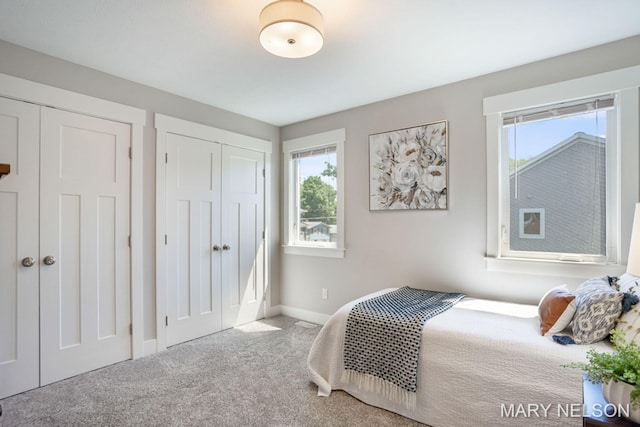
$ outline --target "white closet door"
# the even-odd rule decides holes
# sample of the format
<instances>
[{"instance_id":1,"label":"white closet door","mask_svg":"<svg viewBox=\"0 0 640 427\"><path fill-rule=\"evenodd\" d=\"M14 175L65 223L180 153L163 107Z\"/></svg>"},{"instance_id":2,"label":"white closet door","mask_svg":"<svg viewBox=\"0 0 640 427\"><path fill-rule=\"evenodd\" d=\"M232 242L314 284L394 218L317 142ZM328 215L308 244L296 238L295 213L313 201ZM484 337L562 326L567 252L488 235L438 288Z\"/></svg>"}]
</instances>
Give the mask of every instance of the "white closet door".
<instances>
[{"instance_id":1,"label":"white closet door","mask_svg":"<svg viewBox=\"0 0 640 427\"><path fill-rule=\"evenodd\" d=\"M166 194L167 266L167 345L173 345L221 330L220 273L221 242L220 233L220 144L191 137L168 133L167 138Z\"/></svg>"},{"instance_id":2,"label":"white closet door","mask_svg":"<svg viewBox=\"0 0 640 427\"><path fill-rule=\"evenodd\" d=\"M49 383L130 358L131 354L130 319L130 252L128 244L130 229L130 163L129 154L131 130L129 125L42 107L41 128L41 194L40 198L41 314L41 386ZM47 258L55 263L47 265Z\"/></svg>"},{"instance_id":3,"label":"white closet door","mask_svg":"<svg viewBox=\"0 0 640 427\"><path fill-rule=\"evenodd\" d=\"M222 242L227 246L223 253L222 297L223 329L256 320L264 317L264 275L265 271L264 256L265 251L263 235L264 225L264 153L228 146L224 146L222 160L223 167L222 198L223 211Z\"/></svg>"},{"instance_id":4,"label":"white closet door","mask_svg":"<svg viewBox=\"0 0 640 427\"><path fill-rule=\"evenodd\" d=\"M38 178L39 106L0 97L0 163L10 164L11 173L0 180L0 399L39 386L39 312L38 297L39 283L38 260ZM21 261L26 258L33 258L34 264L28 268Z\"/></svg>"}]
</instances>

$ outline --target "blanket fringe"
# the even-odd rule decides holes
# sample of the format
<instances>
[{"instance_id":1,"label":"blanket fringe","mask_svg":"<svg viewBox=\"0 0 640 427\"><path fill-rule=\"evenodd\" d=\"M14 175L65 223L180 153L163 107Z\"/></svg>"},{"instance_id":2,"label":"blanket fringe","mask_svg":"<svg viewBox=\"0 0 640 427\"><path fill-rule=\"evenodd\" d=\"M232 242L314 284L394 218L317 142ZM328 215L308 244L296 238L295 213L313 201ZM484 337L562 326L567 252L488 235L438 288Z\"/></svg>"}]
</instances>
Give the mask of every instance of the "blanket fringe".
<instances>
[{"instance_id":1,"label":"blanket fringe","mask_svg":"<svg viewBox=\"0 0 640 427\"><path fill-rule=\"evenodd\" d=\"M416 407L416 394L408 391L390 382L375 376L361 373L351 370L344 370L341 377L341 382L353 384L364 391L378 394L389 400L402 405L409 409L414 410Z\"/></svg>"}]
</instances>

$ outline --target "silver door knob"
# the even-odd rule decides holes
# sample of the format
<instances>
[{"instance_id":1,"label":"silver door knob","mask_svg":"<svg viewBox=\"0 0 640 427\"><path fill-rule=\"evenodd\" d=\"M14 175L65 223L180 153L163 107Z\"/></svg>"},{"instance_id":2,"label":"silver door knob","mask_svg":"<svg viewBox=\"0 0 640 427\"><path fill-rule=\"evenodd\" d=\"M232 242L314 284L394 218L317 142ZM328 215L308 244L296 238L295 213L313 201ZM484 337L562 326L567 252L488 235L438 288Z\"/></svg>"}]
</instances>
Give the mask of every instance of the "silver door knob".
<instances>
[{"instance_id":1,"label":"silver door knob","mask_svg":"<svg viewBox=\"0 0 640 427\"><path fill-rule=\"evenodd\" d=\"M213 251L219 251L221 249L220 246L216 245L215 245L212 247Z\"/></svg>"},{"instance_id":2,"label":"silver door knob","mask_svg":"<svg viewBox=\"0 0 640 427\"><path fill-rule=\"evenodd\" d=\"M231 249L230 245L226 244L224 244L222 248L222 249L226 251Z\"/></svg>"},{"instance_id":3,"label":"silver door knob","mask_svg":"<svg viewBox=\"0 0 640 427\"><path fill-rule=\"evenodd\" d=\"M30 267L34 265L35 263L35 259L31 257L27 257L23 258L22 262L21 262L24 267Z\"/></svg>"},{"instance_id":4,"label":"silver door knob","mask_svg":"<svg viewBox=\"0 0 640 427\"><path fill-rule=\"evenodd\" d=\"M51 265L55 264L56 260L57 259L53 256L46 256L43 261L45 265Z\"/></svg>"}]
</instances>

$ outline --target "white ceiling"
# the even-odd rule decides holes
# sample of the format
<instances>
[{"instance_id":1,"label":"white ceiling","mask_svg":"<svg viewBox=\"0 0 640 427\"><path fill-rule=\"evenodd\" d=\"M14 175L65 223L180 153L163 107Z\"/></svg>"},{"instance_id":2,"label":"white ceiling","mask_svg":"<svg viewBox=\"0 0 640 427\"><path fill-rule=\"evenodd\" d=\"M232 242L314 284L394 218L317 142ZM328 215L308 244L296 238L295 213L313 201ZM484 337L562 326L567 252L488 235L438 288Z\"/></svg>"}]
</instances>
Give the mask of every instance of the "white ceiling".
<instances>
[{"instance_id":1,"label":"white ceiling","mask_svg":"<svg viewBox=\"0 0 640 427\"><path fill-rule=\"evenodd\" d=\"M302 59L286 59L273 56L262 49L258 41L258 15L269 0L1 0L0 5L0 39L114 75L279 126L516 66L640 34L640 0L307 0L321 11L325 19L325 45L317 55Z\"/></svg>"}]
</instances>

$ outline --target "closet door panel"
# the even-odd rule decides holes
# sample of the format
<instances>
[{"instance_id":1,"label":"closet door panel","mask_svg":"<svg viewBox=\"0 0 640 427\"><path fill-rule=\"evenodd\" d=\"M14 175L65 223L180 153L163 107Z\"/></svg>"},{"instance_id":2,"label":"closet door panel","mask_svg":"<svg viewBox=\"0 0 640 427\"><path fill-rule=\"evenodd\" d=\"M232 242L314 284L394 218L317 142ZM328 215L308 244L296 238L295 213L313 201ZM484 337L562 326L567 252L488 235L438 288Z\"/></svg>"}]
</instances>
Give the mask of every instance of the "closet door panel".
<instances>
[{"instance_id":1,"label":"closet door panel","mask_svg":"<svg viewBox=\"0 0 640 427\"><path fill-rule=\"evenodd\" d=\"M38 262L38 178L39 106L0 97L0 163L10 164L10 173L0 180L0 399L39 386L39 364L38 295L39 285ZM29 267L22 264L22 259L33 258L35 264Z\"/></svg>"},{"instance_id":2,"label":"closet door panel","mask_svg":"<svg viewBox=\"0 0 640 427\"><path fill-rule=\"evenodd\" d=\"M118 296L118 252L116 248L116 242L114 238L117 234L118 218L118 209L116 197L110 196L97 197L97 258L100 262L97 276L98 282L97 294L99 303L98 308L99 312L97 317L98 321L97 331L99 340L107 339L118 334L118 311L119 307Z\"/></svg>"},{"instance_id":3,"label":"closet door panel","mask_svg":"<svg viewBox=\"0 0 640 427\"><path fill-rule=\"evenodd\" d=\"M41 192L40 196L41 300L41 385L130 358L131 352L130 321L130 253L128 244L130 229L129 221L130 167L129 154L131 129L128 125L43 107L41 127Z\"/></svg>"},{"instance_id":4,"label":"closet door panel","mask_svg":"<svg viewBox=\"0 0 640 427\"><path fill-rule=\"evenodd\" d=\"M59 297L57 304L59 308L60 327L55 335L59 335L59 348L69 348L81 344L81 326L82 322L81 315L81 309L83 293L81 287L82 278L81 257L81 199L79 195L72 195L60 195L58 205L60 214L59 221L59 239L64 239L64 244L59 247L57 251L45 251L44 254L53 254L60 259L59 276L59 282L57 286ZM49 294L48 289L43 289L43 294ZM49 271L55 268L43 266Z\"/></svg>"},{"instance_id":5,"label":"closet door panel","mask_svg":"<svg viewBox=\"0 0 640 427\"><path fill-rule=\"evenodd\" d=\"M228 328L264 317L264 242L263 238L264 224L264 157L263 153L231 146L224 146L222 159L223 169L222 201L223 211L222 240L229 248L223 252L222 267L223 265L222 290L223 328Z\"/></svg>"},{"instance_id":6,"label":"closet door panel","mask_svg":"<svg viewBox=\"0 0 640 427\"><path fill-rule=\"evenodd\" d=\"M167 345L173 345L221 330L220 265L221 249L213 249L220 246L220 144L183 135L167 134L166 196L167 264Z\"/></svg>"}]
</instances>

